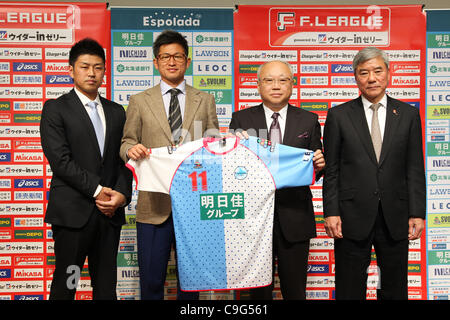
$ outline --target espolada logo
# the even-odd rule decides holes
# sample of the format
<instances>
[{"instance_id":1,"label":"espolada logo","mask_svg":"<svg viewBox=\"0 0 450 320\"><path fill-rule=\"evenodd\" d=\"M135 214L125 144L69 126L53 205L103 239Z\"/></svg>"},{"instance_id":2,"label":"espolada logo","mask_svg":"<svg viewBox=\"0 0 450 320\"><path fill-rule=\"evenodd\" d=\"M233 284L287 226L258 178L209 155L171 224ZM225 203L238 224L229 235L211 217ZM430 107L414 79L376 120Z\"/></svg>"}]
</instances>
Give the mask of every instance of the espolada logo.
<instances>
[{"instance_id":1,"label":"espolada logo","mask_svg":"<svg viewBox=\"0 0 450 320\"><path fill-rule=\"evenodd\" d=\"M169 12L161 11L163 12L155 12L152 16L143 16L143 26L147 26L160 28L171 27L199 27L201 22L202 14L196 14L192 13L188 14L173 14Z\"/></svg>"}]
</instances>

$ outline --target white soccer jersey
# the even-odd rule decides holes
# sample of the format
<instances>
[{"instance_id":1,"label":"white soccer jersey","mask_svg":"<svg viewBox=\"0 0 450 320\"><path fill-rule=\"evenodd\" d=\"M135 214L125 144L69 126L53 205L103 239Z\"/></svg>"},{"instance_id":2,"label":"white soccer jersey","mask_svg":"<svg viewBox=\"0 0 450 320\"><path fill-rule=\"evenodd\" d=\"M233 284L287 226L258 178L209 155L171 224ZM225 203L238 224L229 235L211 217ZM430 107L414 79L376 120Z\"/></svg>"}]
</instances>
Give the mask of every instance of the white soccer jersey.
<instances>
[{"instance_id":1,"label":"white soccer jersey","mask_svg":"<svg viewBox=\"0 0 450 320\"><path fill-rule=\"evenodd\" d=\"M278 144L273 147L266 140L252 137L245 141L233 136L224 140L206 138L187 143L176 148L166 147L152 149L149 158L137 162L130 160L127 165L133 171L138 190L167 193L171 195L173 217L176 240L178 269L181 289L187 291L252 288L269 285L272 281L272 236L275 189L280 188L307 185L314 183L313 151Z\"/></svg>"}]
</instances>

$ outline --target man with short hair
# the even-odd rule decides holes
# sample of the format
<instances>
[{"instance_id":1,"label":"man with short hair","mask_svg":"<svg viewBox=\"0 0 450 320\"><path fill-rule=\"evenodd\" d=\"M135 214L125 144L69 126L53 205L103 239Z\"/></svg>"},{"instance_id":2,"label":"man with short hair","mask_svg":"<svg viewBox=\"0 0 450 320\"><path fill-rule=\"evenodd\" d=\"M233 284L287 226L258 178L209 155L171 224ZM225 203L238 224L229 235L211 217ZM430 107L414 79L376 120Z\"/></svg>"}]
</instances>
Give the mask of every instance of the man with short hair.
<instances>
[{"instance_id":1,"label":"man with short hair","mask_svg":"<svg viewBox=\"0 0 450 320\"><path fill-rule=\"evenodd\" d=\"M94 299L116 299L117 265L117 254L121 228L125 221L124 206L131 201L132 176L119 156L120 143L125 119L125 112L122 106L99 96L98 90L102 83L105 72L105 56L103 47L94 40L86 38L78 42L71 48L69 56L69 73L74 82L74 89L58 98L46 101L43 108L40 126L42 148L53 172L50 188L48 205L44 221L52 225L55 259L55 269L51 286L50 299L74 299L76 288L83 265L87 256Z\"/></svg>"},{"instance_id":2,"label":"man with short hair","mask_svg":"<svg viewBox=\"0 0 450 320\"><path fill-rule=\"evenodd\" d=\"M372 244L376 253L380 279L379 289L376 296L380 299L407 299L408 240L419 239L424 228L425 208L425 178L422 145L422 132L419 110L408 104L387 96L386 91L390 77L388 56L385 52L371 46L359 51L353 61L354 75L362 96L329 110L324 129L324 147L327 164L323 188L325 226L327 234L335 239L335 249L336 299L366 299L368 269L371 259Z\"/></svg>"},{"instance_id":3,"label":"man with short hair","mask_svg":"<svg viewBox=\"0 0 450 320\"><path fill-rule=\"evenodd\" d=\"M313 163L316 173L316 178L320 176L319 172L324 168L325 164L322 152L321 133L321 128L316 114L291 105L288 102L291 96L294 82L291 66L286 61L272 61L262 64L258 71L258 90L262 100L262 104L238 111L233 113L229 129L236 132L245 131L250 135L255 135L262 138L268 138L274 143L281 143L293 147L308 149L314 151ZM273 258L277 257L281 291L284 299L306 299L306 284L308 259L310 239L316 237L316 227L310 188L306 186L276 190L273 235ZM268 300L272 299L273 282L270 286L250 290L251 298Z\"/></svg>"},{"instance_id":4,"label":"man with short hair","mask_svg":"<svg viewBox=\"0 0 450 320\"><path fill-rule=\"evenodd\" d=\"M132 160L139 160L149 156L149 148L154 148L174 145L191 140L202 138L204 134L219 136L218 122L214 97L187 84L184 78L185 73L189 66L191 61L188 55L188 44L184 36L175 31L167 30L159 35L153 45L154 58L153 62L161 77L160 84L130 97L120 154L124 161ZM168 194L140 191L138 195L136 214L137 240L141 299L152 300L164 298L164 285L169 257L172 245L175 241L173 223L171 215L171 202ZM178 299L198 299L198 293L184 293L178 290Z\"/></svg>"}]
</instances>

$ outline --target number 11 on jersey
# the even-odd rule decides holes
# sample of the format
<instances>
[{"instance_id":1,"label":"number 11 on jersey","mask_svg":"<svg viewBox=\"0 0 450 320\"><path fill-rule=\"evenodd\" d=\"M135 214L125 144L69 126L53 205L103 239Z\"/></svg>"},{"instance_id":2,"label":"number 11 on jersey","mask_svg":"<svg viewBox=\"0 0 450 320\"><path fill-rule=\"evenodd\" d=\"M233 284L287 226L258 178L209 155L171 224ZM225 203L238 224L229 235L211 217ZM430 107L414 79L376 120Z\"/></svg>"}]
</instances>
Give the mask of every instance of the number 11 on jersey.
<instances>
[{"instance_id":1,"label":"number 11 on jersey","mask_svg":"<svg viewBox=\"0 0 450 320\"><path fill-rule=\"evenodd\" d=\"M203 191L207 191L208 188L207 183L207 172L205 171L200 172L202 173L197 174L197 172L195 171L188 175L189 178L191 178L192 186L192 191L198 191L198 181L197 176L200 177L201 183L201 190Z\"/></svg>"}]
</instances>

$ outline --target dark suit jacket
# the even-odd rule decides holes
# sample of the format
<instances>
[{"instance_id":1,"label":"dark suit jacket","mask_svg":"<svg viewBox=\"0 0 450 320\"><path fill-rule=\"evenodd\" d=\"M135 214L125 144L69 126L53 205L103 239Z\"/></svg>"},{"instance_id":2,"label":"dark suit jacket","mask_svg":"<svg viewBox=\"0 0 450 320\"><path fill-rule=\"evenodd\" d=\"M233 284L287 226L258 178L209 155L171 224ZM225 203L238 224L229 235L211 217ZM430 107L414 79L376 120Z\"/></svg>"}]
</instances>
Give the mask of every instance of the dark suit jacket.
<instances>
[{"instance_id":1,"label":"dark suit jacket","mask_svg":"<svg viewBox=\"0 0 450 320\"><path fill-rule=\"evenodd\" d=\"M395 240L406 239L408 234L408 218L413 217L425 218L425 180L423 156L421 123L418 109L398 100L388 97L385 129L379 165L376 159L364 111L361 97L329 110L324 130L324 150L326 165L323 189L324 209L324 216L340 216L342 221L343 237L359 240L367 238L374 225L380 200L384 218L391 235Z\"/></svg>"},{"instance_id":2,"label":"dark suit jacket","mask_svg":"<svg viewBox=\"0 0 450 320\"><path fill-rule=\"evenodd\" d=\"M316 236L316 229L315 220L312 202L312 196L309 187L303 186L276 190L275 199L275 211L278 215L281 229L286 240L292 242L304 241ZM313 150L322 149L321 136L321 130L317 115L302 109L289 105L288 107L285 130L283 137L283 144L294 147ZM262 138L267 138L268 131L263 106L261 104L256 106L233 113L230 125L230 129L236 130L240 129L245 130L251 135L255 135Z\"/></svg>"},{"instance_id":3,"label":"dark suit jacket","mask_svg":"<svg viewBox=\"0 0 450 320\"><path fill-rule=\"evenodd\" d=\"M125 122L125 111L121 105L100 97L106 120L106 129L104 154L102 159L92 123L89 116L74 90L56 99L46 101L43 108L40 126L41 140L44 153L49 162L53 175L51 183L45 222L60 226L76 228L84 226L91 214L97 210L93 196L98 185L111 188L123 194L127 199L127 204L131 199L131 189L132 177L130 172L125 166L119 155L123 127ZM124 208L120 207L110 221L116 225L121 225L125 223Z\"/></svg>"}]
</instances>

